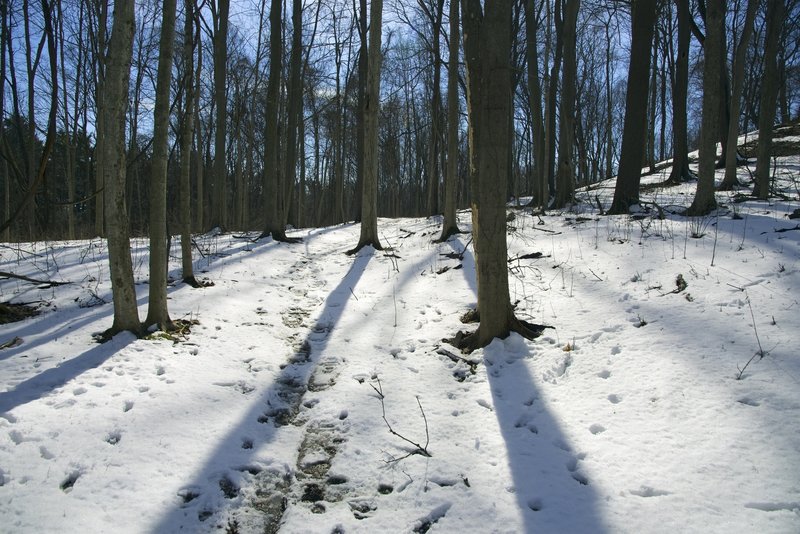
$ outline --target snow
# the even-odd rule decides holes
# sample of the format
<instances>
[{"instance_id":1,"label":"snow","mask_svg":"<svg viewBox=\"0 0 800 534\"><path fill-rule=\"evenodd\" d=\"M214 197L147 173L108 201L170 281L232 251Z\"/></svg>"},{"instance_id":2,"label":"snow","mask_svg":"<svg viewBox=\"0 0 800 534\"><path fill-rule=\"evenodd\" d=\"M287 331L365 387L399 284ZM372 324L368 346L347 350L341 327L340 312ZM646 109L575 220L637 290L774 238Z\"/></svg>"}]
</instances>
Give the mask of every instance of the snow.
<instances>
[{"instance_id":1,"label":"snow","mask_svg":"<svg viewBox=\"0 0 800 534\"><path fill-rule=\"evenodd\" d=\"M187 337L139 339L125 333L102 345L91 337L111 325L111 301L105 244L102 240L5 245L0 252L0 271L72 283L51 288L9 278L0 283L2 301L41 303L41 315L0 327L0 343L19 337L23 342L0 351L0 530L7 532L265 532L777 532L800 532L800 361L799 348L800 231L787 216L800 206L798 200L734 203L728 193L717 196L725 207L709 217L685 219L668 211L691 202L694 184L652 191L646 197L667 209L666 218L596 215L595 194L608 206L614 184L603 183L572 210L540 217L516 209L509 238L511 297L521 318L554 327L532 342L513 335L467 356L441 340L467 328L458 318L476 304L474 259L467 234L437 245L438 219L379 220L384 245L394 247L394 256L367 248L354 257L343 254L358 241L358 225L291 231L303 243L290 245L213 233L196 238L204 256L196 259L196 270L215 285L197 290L175 282L169 290L171 316L196 322ZM141 317L146 311L147 241L133 240ZM179 279L178 242L173 241L171 274ZM790 180L798 157L780 158ZM469 215L460 213L461 228L469 229ZM649 180L654 183L668 175L668 168ZM462 261L444 254L464 252Z\"/></svg>"}]
</instances>

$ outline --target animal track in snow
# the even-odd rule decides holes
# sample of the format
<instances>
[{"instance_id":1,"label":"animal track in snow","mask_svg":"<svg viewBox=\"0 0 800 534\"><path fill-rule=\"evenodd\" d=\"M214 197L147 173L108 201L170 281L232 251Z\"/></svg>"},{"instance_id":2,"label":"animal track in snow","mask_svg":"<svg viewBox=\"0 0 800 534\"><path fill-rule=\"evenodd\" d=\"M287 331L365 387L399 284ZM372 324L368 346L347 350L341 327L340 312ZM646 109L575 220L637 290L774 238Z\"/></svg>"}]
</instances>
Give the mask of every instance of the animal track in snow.
<instances>
[{"instance_id":1,"label":"animal track in snow","mask_svg":"<svg viewBox=\"0 0 800 534\"><path fill-rule=\"evenodd\" d=\"M589 430L592 434L596 435L602 433L606 431L606 429L604 426L597 424L593 424L589 427Z\"/></svg>"},{"instance_id":2,"label":"animal track in snow","mask_svg":"<svg viewBox=\"0 0 800 534\"><path fill-rule=\"evenodd\" d=\"M598 377L603 379L607 379L611 376L611 372L608 370L601 370L597 375Z\"/></svg>"},{"instance_id":3,"label":"animal track in snow","mask_svg":"<svg viewBox=\"0 0 800 534\"><path fill-rule=\"evenodd\" d=\"M477 404L489 410L489 411L493 411L493 409L489 402L483 399L479 399L475 402L477 402Z\"/></svg>"},{"instance_id":4,"label":"animal track in snow","mask_svg":"<svg viewBox=\"0 0 800 534\"><path fill-rule=\"evenodd\" d=\"M619 395L615 394L609 394L607 398L612 404L616 404L621 403L622 399Z\"/></svg>"},{"instance_id":5,"label":"animal track in snow","mask_svg":"<svg viewBox=\"0 0 800 534\"><path fill-rule=\"evenodd\" d=\"M670 495L671 492L663 490L656 489L650 486L642 485L639 489L631 490L630 491L631 494L641 497L646 498L662 496Z\"/></svg>"}]
</instances>

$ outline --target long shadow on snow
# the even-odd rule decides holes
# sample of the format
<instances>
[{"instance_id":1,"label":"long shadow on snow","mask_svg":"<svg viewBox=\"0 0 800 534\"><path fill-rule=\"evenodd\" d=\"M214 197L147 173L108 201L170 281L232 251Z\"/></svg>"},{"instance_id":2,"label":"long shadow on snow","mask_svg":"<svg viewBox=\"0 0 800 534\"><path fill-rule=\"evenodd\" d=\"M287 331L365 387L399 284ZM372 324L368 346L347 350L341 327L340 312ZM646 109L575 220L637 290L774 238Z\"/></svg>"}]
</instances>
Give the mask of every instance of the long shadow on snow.
<instances>
[{"instance_id":1,"label":"long shadow on snow","mask_svg":"<svg viewBox=\"0 0 800 534\"><path fill-rule=\"evenodd\" d=\"M175 532L183 529L196 530L200 525L200 517L224 507L225 480L235 480L240 477L235 471L246 472L252 469L251 458L260 445L272 442L280 431L280 427L269 423L258 422L273 401L277 401L287 384L302 384L304 388L311 378L332 331L341 319L348 301L375 253L370 247L369 252L365 250L357 255L353 264L338 285L328 295L315 323L309 330L303 343L311 347L308 361L287 364L252 405L246 414L218 444L203 466L182 486L192 492L205 490L208 483L216 478L220 481L220 487L214 495L202 495L181 506L179 496L175 495L175 507L160 519L152 532ZM253 439L248 448L243 447L243 438ZM295 459L278 458L285 465ZM328 333L323 337L318 336L322 332Z\"/></svg>"},{"instance_id":2,"label":"long shadow on snow","mask_svg":"<svg viewBox=\"0 0 800 534\"><path fill-rule=\"evenodd\" d=\"M135 340L132 336L124 334L109 342L89 349L83 353L65 360L56 366L34 374L16 385L14 389L0 394L0 413L7 412L29 402L42 398L54 389L61 387L90 369L98 367L120 350ZM20 322L4 325L4 336L8 337L17 336L25 340L24 344L4 350L0 356L0 361L22 354L58 338L61 333L70 330L76 330L94 322L107 321L110 327L113 309L110 303L103 306L101 310L95 313L80 309L67 311L71 319L65 321L63 312L47 312L41 316L29 318ZM269 253L274 247L284 245L274 241L270 238L248 250L258 255ZM140 308L148 302L147 284L137 283L137 304ZM234 261L237 254L231 254L221 260L214 262L215 268ZM168 286L167 290L169 294L181 289L194 291L184 284L180 283ZM39 338L31 341L30 336L36 336ZM107 296L111 301L110 290Z\"/></svg>"},{"instance_id":3,"label":"long shadow on snow","mask_svg":"<svg viewBox=\"0 0 800 534\"><path fill-rule=\"evenodd\" d=\"M109 358L137 339L131 334L120 334L108 342L100 345L96 345L82 354L44 371L18 384L13 390L0 393L0 414L7 412L23 404L39 399L54 389L65 385L66 383L90 369L98 367Z\"/></svg>"},{"instance_id":4,"label":"long shadow on snow","mask_svg":"<svg viewBox=\"0 0 800 534\"><path fill-rule=\"evenodd\" d=\"M493 406L506 447L509 466L513 480L513 489L523 520L524 532L586 532L601 533L607 530L598 507L600 497L593 489L591 480L581 468L582 452L573 450L558 421L541 399L527 362L534 357L528 344L518 334L512 334L506 341L496 340L484 349L484 361L493 399ZM467 249L464 253L463 272L466 281L475 292L476 288L474 256Z\"/></svg>"}]
</instances>

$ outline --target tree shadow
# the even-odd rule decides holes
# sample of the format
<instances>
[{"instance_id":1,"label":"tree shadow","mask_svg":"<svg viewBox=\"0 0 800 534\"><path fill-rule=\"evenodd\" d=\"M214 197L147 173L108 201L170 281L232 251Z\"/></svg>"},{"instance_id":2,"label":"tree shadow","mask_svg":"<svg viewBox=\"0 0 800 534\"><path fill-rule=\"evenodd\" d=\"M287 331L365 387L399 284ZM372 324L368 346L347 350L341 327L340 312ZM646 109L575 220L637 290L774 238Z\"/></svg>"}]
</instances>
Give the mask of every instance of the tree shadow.
<instances>
[{"instance_id":1,"label":"tree shadow","mask_svg":"<svg viewBox=\"0 0 800 534\"><path fill-rule=\"evenodd\" d=\"M525 340L516 333L505 340L496 340L484 349L484 361L493 397L493 406L506 447L509 467L513 477L513 489L523 520L525 532L605 532L607 528L598 507L600 497L593 488L591 478L583 468L582 462L587 456L572 446L562 430L558 420L541 398L529 369L530 361L534 356Z\"/></svg>"},{"instance_id":2,"label":"tree shadow","mask_svg":"<svg viewBox=\"0 0 800 534\"><path fill-rule=\"evenodd\" d=\"M524 524L524 532L586 532L601 533L608 530L598 507L600 497L593 488L591 479L581 465L586 454L573 449L558 420L541 398L530 369L534 355L528 342L518 334L513 333L505 340L496 339L482 351L493 399L493 407L506 447L509 468L513 479L513 489ZM474 258L469 251L465 251L462 272L472 291L477 292Z\"/></svg>"},{"instance_id":3,"label":"tree shadow","mask_svg":"<svg viewBox=\"0 0 800 534\"><path fill-rule=\"evenodd\" d=\"M342 318L348 301L374 255L374 250L370 248L354 256L353 264L337 286L330 292L318 314L318 319L307 331L305 338L300 343L299 352L289 359L272 382L251 405L244 415L219 442L201 468L182 486L187 490L175 496L175 506L158 520L152 531L159 532L194 531L215 512L227 508L225 499L235 499L239 494L239 486L236 481L244 474L259 475L261 468L253 466L255 451L264 445L275 441L282 428L293 423L297 410L319 364L320 355L328 344L330 333ZM277 514L279 520L282 509L280 502L276 509L263 504L263 512ZM213 486L214 478L218 480L218 489ZM288 459L280 459L285 464Z\"/></svg>"},{"instance_id":4,"label":"tree shadow","mask_svg":"<svg viewBox=\"0 0 800 534\"><path fill-rule=\"evenodd\" d=\"M0 393L0 414L10 411L19 406L41 398L54 389L63 386L90 369L98 367L119 351L137 339L133 334L123 333L116 336L108 342L91 348L82 354L35 375L16 385L14 389Z\"/></svg>"}]
</instances>

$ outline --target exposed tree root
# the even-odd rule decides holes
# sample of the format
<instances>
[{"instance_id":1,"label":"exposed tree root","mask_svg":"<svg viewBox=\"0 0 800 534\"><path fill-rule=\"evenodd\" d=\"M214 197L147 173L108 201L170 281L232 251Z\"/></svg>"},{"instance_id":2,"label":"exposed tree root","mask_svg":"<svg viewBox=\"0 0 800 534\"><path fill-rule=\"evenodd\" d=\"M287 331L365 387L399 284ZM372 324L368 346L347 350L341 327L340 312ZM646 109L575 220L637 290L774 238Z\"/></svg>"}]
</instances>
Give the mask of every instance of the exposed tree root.
<instances>
[{"instance_id":1,"label":"exposed tree root","mask_svg":"<svg viewBox=\"0 0 800 534\"><path fill-rule=\"evenodd\" d=\"M376 250L385 250L378 240L372 241L366 240L361 242L354 248L345 252L346 255L353 255L359 252L363 248L367 246L372 246Z\"/></svg>"},{"instance_id":2,"label":"exposed tree root","mask_svg":"<svg viewBox=\"0 0 800 534\"><path fill-rule=\"evenodd\" d=\"M199 288L210 287L215 286L213 282L209 280L198 280L193 274L192 276L183 278L182 282L188 285L193 288Z\"/></svg>"},{"instance_id":3,"label":"exposed tree root","mask_svg":"<svg viewBox=\"0 0 800 534\"><path fill-rule=\"evenodd\" d=\"M483 340L480 334L480 325L477 331L470 333L460 331L451 339L445 339L444 341L459 349L464 353L467 354L484 347L490 343L493 339ZM508 332L504 335L500 336L502 340L506 338L512 333L516 333L528 340L534 339L538 337L548 328L554 328L550 326L534 324L518 318L512 315ZM477 310L473 310L462 316L462 322L475 322L480 319Z\"/></svg>"}]
</instances>

